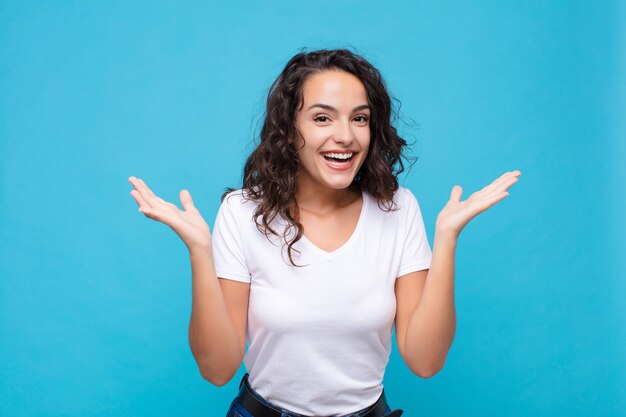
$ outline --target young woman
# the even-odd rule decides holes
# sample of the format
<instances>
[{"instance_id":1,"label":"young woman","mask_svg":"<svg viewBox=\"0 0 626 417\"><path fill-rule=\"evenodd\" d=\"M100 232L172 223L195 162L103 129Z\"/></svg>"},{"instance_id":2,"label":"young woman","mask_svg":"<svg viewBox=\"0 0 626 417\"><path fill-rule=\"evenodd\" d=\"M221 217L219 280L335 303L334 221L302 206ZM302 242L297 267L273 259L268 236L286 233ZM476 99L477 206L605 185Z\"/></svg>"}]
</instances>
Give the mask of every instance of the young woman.
<instances>
[{"instance_id":1,"label":"young woman","mask_svg":"<svg viewBox=\"0 0 626 417\"><path fill-rule=\"evenodd\" d=\"M184 211L156 196L141 179L130 177L133 196L146 216L169 225L182 239L189 249L192 267L192 312L189 329L190 346L203 377L219 387L231 380L243 361L247 370L226 416L258 417L263 416L400 416L403 410L392 411L386 400L382 382L391 349L391 331L395 323L397 345L404 362L417 375L426 379L442 369L455 334L454 281L454 257L457 239L464 226L474 217L509 195L506 190L518 180L520 171L508 172L462 202L462 188L456 185L435 223L434 249L431 253L418 201L410 190L398 185L397 175L402 172L405 143L391 123L391 102L381 73L362 57L344 49L297 53L287 64L270 89L260 143L245 163L242 188L226 190L211 234L187 190L179 192Z\"/></svg>"}]
</instances>

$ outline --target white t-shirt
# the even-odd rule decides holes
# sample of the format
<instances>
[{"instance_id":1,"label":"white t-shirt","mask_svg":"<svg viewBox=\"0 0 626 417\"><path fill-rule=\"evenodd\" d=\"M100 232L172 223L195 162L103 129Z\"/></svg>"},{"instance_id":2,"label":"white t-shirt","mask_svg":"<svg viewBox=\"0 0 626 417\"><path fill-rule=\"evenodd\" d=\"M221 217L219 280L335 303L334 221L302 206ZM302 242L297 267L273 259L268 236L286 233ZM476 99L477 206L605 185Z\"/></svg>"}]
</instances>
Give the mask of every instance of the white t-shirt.
<instances>
[{"instance_id":1,"label":"white t-shirt","mask_svg":"<svg viewBox=\"0 0 626 417\"><path fill-rule=\"evenodd\" d=\"M258 230L252 216L257 203L252 200L243 201L241 190L230 192L220 206L212 233L214 261L218 277L251 283L246 338L248 345L244 360L252 388L271 403L299 414L325 416L348 414L373 404L379 397L383 389L382 381L391 351L391 334L396 312L395 279L408 273L429 268L432 255L418 202L410 190L401 186L393 198L400 210L387 212L380 209L375 198L363 191L363 205L357 226L347 242L333 252L325 252L304 237L293 246L301 252L291 251L295 263L305 267L294 267L289 263L285 242L270 233L268 238ZM282 235L286 222L277 217L271 225Z\"/></svg>"}]
</instances>

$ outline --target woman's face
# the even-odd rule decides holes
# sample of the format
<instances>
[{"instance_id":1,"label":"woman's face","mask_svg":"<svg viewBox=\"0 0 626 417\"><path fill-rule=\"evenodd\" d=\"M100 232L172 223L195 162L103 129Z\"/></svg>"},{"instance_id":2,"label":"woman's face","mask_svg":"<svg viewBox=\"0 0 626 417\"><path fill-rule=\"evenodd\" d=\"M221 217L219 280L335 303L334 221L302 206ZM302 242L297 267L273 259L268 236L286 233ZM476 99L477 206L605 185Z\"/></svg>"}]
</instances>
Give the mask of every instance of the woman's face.
<instances>
[{"instance_id":1,"label":"woman's face","mask_svg":"<svg viewBox=\"0 0 626 417\"><path fill-rule=\"evenodd\" d=\"M370 112L365 88L362 82L352 74L336 69L310 75L303 84L304 106L297 112L295 124L302 137L298 137L295 143L301 164L300 183L311 183L334 189L343 189L349 187L367 155L370 142Z\"/></svg>"}]
</instances>

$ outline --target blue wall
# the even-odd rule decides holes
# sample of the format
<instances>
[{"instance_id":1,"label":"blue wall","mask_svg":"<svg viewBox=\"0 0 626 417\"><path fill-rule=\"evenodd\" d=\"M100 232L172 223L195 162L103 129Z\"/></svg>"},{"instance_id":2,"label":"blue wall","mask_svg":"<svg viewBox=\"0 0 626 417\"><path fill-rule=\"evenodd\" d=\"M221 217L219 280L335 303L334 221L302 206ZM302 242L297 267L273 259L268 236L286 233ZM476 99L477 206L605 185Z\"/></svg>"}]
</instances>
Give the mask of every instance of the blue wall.
<instances>
[{"instance_id":1,"label":"blue wall","mask_svg":"<svg viewBox=\"0 0 626 417\"><path fill-rule=\"evenodd\" d=\"M464 187L462 200L506 171L519 169L523 174L506 199L473 220L460 235L456 260L457 334L444 369L429 380L415 377L401 360L395 345L384 382L390 404L411 416L626 416L626 319L624 271L624 164L626 128L626 11L625 2L539 1L493 1L465 2L396 1L383 7L381 1L257 2L222 4L203 2L7 2L0 6L0 363L0 415L7 416L224 416L245 369L224 387L215 387L200 377L186 338L191 304L191 271L186 247L169 228L138 213L127 177L140 176L162 197L179 205L178 192L187 187L205 218L212 226L224 186L238 186L244 159L260 129L265 93L288 59L301 49L350 47L380 68L394 97L402 101L400 131L411 143L418 163L401 179L420 201L432 246L435 220L455 183Z\"/></svg>"}]
</instances>

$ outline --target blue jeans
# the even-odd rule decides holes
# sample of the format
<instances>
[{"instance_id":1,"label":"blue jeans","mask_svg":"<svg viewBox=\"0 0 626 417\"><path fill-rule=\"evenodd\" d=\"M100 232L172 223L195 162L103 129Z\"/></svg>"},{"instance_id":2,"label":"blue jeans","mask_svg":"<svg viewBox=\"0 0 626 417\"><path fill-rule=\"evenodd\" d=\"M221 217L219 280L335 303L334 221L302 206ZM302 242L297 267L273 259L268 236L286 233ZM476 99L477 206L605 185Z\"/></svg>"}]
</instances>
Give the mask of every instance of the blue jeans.
<instances>
[{"instance_id":1,"label":"blue jeans","mask_svg":"<svg viewBox=\"0 0 626 417\"><path fill-rule=\"evenodd\" d=\"M236 396L232 402L227 413L226 417L255 417L241 405L237 396ZM254 390L250 390L252 394L255 397L264 404L274 408L281 408L273 404L271 404L262 397ZM372 407L373 405L355 413L342 416L343 417L360 417L367 413ZM282 409L281 417L301 417L302 415ZM388 404L384 412L385 416L392 411Z\"/></svg>"}]
</instances>

